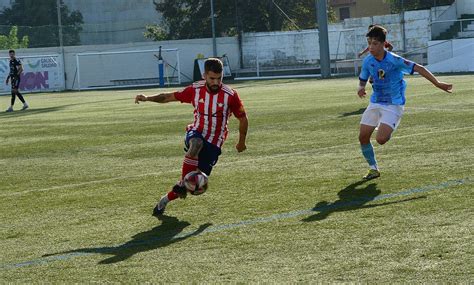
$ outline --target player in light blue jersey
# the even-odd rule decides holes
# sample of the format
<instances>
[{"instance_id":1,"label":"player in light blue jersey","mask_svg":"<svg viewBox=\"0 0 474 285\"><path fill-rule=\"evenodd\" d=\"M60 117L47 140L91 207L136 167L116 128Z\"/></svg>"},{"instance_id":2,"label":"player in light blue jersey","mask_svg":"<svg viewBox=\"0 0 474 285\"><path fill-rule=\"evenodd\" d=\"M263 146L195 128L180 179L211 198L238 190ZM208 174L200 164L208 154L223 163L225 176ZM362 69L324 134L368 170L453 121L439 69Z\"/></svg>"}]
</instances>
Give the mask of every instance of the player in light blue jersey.
<instances>
[{"instance_id":1,"label":"player in light blue jersey","mask_svg":"<svg viewBox=\"0 0 474 285\"><path fill-rule=\"evenodd\" d=\"M378 126L376 140L381 146L389 141L393 132L395 131L399 124L404 111L406 83L403 78L404 74L411 74L417 72L443 91L451 93L452 89L452 84L441 82L429 71L421 65L414 63L384 49L384 44L386 40L386 30L380 26L373 26L366 35L369 47L370 54L364 59L361 72L359 78L360 82L357 94L361 99L367 95L365 89L369 76L373 78L373 93L370 98L370 103L361 117L359 137L362 153L370 167L368 174L362 178L367 180L376 178L380 176L380 172L378 168L373 147L370 141L371 135Z\"/></svg>"}]
</instances>

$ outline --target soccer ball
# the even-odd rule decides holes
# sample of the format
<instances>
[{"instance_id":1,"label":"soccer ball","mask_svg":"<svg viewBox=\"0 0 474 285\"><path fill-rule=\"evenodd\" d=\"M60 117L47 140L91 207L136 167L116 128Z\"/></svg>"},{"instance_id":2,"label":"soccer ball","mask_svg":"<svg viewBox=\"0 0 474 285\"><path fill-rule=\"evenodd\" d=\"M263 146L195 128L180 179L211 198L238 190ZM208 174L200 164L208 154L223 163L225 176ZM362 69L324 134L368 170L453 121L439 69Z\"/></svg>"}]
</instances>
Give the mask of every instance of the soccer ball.
<instances>
[{"instance_id":1,"label":"soccer ball","mask_svg":"<svg viewBox=\"0 0 474 285\"><path fill-rule=\"evenodd\" d=\"M198 195L202 194L207 190L208 186L208 178L206 174L199 171L192 171L185 175L184 180L183 178L184 185L189 192L193 195Z\"/></svg>"}]
</instances>

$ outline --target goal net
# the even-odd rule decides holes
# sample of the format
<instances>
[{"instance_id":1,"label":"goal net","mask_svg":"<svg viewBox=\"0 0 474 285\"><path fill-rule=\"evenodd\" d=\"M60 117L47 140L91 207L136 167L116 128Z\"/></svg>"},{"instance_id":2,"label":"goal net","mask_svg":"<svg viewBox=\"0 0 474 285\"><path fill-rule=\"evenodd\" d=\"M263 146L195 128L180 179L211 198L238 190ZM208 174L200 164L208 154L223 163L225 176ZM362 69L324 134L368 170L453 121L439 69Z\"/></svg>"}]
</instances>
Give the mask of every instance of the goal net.
<instances>
[{"instance_id":1,"label":"goal net","mask_svg":"<svg viewBox=\"0 0 474 285\"><path fill-rule=\"evenodd\" d=\"M76 63L77 67L76 74L73 85L74 89L80 90L110 88L118 88L148 86L155 86L159 84L159 49L154 50L116 51L111 52L79 53L76 56ZM181 84L181 75L178 49L162 49L161 54L164 66L164 81L166 85Z\"/></svg>"}]
</instances>

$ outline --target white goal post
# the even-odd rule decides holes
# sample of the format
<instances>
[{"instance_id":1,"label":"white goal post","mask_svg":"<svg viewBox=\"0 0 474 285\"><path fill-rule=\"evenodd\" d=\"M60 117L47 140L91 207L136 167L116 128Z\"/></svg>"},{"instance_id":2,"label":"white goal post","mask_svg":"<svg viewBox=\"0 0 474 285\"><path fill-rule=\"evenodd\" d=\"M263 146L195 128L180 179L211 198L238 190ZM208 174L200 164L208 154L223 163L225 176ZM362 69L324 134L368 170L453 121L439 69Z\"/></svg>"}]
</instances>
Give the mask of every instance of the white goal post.
<instances>
[{"instance_id":1,"label":"white goal post","mask_svg":"<svg viewBox=\"0 0 474 285\"><path fill-rule=\"evenodd\" d=\"M94 52L80 53L76 54L76 74L72 88L78 90L107 89L149 86L155 86L159 85L159 70L158 59L159 49L152 49L150 50L116 51L104 52ZM161 49L161 54L164 61L164 79L166 85L181 84L181 75L179 49L174 48L172 49Z\"/></svg>"}]
</instances>

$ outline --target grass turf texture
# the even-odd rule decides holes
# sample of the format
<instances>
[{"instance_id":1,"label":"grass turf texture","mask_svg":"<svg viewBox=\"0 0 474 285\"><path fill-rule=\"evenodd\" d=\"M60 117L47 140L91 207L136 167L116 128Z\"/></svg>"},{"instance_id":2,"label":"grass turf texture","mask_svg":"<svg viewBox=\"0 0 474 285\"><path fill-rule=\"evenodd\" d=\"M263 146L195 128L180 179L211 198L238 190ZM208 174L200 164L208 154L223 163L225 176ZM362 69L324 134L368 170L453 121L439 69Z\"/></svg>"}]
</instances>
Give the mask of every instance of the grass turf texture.
<instances>
[{"instance_id":1,"label":"grass turf texture","mask_svg":"<svg viewBox=\"0 0 474 285\"><path fill-rule=\"evenodd\" d=\"M245 104L251 122L246 152L238 155L234 148L237 137L237 120L232 119L230 136L210 180L210 188L206 194L172 202L167 209L168 217L160 221L150 215L153 206L178 178L183 157L184 128L192 119L192 106L177 103L133 105L133 98L139 91L103 91L25 95L32 108L24 112L0 113L0 147L1 245L0 282L169 282L242 282L255 281L278 282L306 281L417 282L473 282L473 185L468 183L439 190L373 201L378 196L463 178L473 178L474 156L474 75L439 77L454 84L455 93L451 95L437 89L421 77L408 77L407 106L401 125L388 144L376 147L376 153L382 172L381 178L363 184L357 183L368 168L360 153L357 136L360 114L368 103L355 95L356 79L259 81L234 84ZM331 204L342 205L328 210L230 228L225 225ZM44 255L61 256L69 250L83 255L67 255L59 260L48 260ZM214 227L215 231L185 237L189 233ZM9 106L9 96L0 97L0 106ZM30 266L14 266L32 260ZM145 90L146 95L158 90Z\"/></svg>"}]
</instances>

